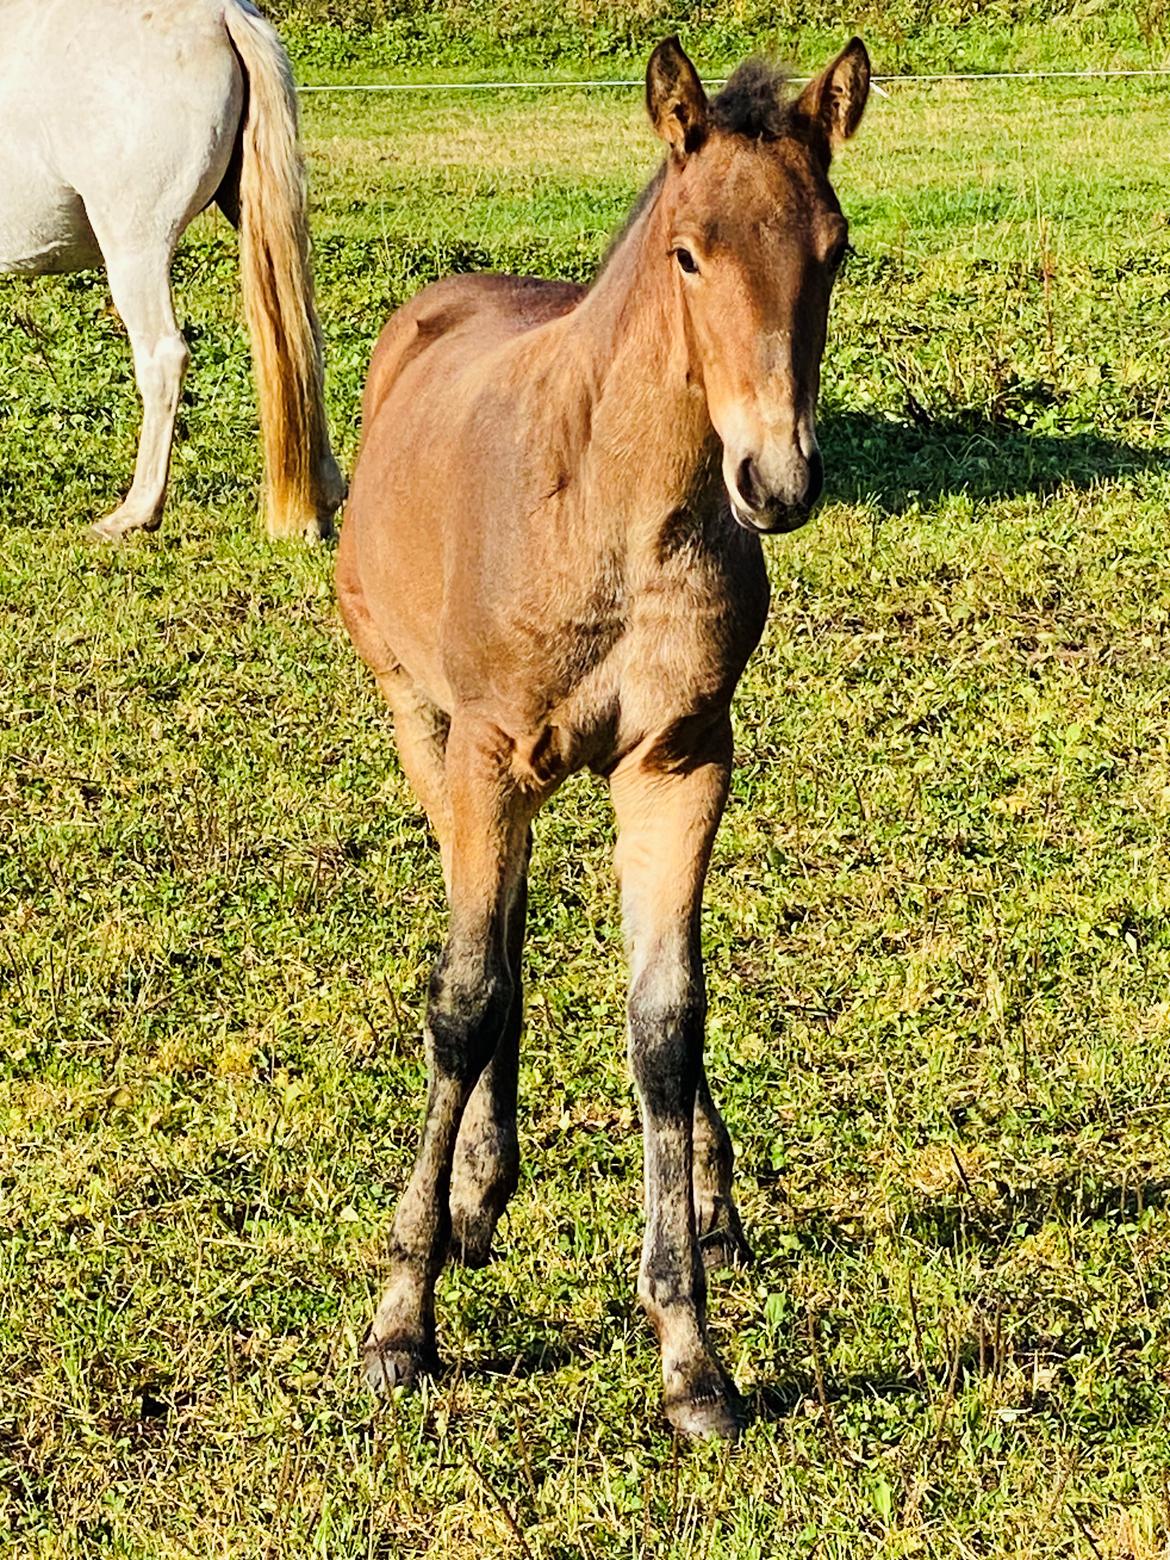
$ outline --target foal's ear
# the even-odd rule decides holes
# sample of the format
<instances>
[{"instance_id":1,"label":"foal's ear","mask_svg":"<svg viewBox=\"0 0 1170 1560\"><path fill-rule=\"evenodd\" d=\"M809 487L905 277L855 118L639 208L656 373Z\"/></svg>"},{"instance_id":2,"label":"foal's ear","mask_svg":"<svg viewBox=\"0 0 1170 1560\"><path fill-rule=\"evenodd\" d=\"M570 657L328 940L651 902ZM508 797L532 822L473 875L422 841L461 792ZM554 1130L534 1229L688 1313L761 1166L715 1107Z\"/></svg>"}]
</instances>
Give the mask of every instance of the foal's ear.
<instances>
[{"instance_id":1,"label":"foal's ear","mask_svg":"<svg viewBox=\"0 0 1170 1560\"><path fill-rule=\"evenodd\" d=\"M707 98L694 66L683 50L677 37L673 36L657 45L649 60L646 75L646 101L648 113L656 132L680 159L699 148L706 136L708 115Z\"/></svg>"},{"instance_id":2,"label":"foal's ear","mask_svg":"<svg viewBox=\"0 0 1170 1560\"><path fill-rule=\"evenodd\" d=\"M868 53L860 38L855 37L822 74L807 85L797 102L796 111L818 127L826 137L831 150L853 135L861 119L869 93L871 68Z\"/></svg>"}]
</instances>

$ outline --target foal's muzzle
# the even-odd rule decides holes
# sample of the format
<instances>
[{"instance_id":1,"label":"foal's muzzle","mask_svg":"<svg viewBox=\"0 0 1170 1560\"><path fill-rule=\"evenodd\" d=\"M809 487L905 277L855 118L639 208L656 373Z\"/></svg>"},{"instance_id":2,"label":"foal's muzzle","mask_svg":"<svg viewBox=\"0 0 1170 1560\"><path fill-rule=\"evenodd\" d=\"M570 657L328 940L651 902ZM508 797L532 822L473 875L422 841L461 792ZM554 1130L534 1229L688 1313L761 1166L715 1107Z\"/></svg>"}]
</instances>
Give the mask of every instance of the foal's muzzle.
<instances>
[{"instance_id":1,"label":"foal's muzzle","mask_svg":"<svg viewBox=\"0 0 1170 1560\"><path fill-rule=\"evenodd\" d=\"M758 461L752 456L743 457L736 468L734 485L728 483L731 511L737 523L745 529L762 534L787 533L799 528L807 521L822 491L824 482L823 459L816 448L807 459L801 454L786 463L783 470L769 481Z\"/></svg>"}]
</instances>

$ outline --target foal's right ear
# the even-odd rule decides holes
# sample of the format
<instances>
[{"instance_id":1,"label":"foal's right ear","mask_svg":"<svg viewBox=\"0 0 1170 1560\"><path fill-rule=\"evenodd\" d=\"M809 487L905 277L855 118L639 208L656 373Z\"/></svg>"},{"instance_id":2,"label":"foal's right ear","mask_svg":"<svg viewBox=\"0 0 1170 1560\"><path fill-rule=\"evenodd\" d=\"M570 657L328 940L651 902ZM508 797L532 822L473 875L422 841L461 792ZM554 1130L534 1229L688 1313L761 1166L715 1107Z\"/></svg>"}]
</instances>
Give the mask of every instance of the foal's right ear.
<instances>
[{"instance_id":1,"label":"foal's right ear","mask_svg":"<svg viewBox=\"0 0 1170 1560\"><path fill-rule=\"evenodd\" d=\"M707 135L708 101L695 68L683 50L676 35L659 43L649 59L646 75L646 103L649 116L657 134L669 145L676 156L681 158L697 150Z\"/></svg>"}]
</instances>

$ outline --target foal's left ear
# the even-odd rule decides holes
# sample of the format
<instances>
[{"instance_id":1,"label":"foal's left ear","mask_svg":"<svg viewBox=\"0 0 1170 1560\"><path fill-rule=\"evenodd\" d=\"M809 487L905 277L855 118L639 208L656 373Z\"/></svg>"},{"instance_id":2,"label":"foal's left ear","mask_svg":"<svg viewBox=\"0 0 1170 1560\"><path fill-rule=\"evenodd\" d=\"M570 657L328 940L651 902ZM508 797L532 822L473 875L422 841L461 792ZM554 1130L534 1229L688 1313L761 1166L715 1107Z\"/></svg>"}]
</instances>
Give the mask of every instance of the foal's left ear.
<instances>
[{"instance_id":1,"label":"foal's left ear","mask_svg":"<svg viewBox=\"0 0 1170 1560\"><path fill-rule=\"evenodd\" d=\"M871 68L868 53L860 38L855 37L822 74L807 85L797 102L796 111L820 129L826 137L831 150L853 135L861 119L869 93Z\"/></svg>"},{"instance_id":2,"label":"foal's left ear","mask_svg":"<svg viewBox=\"0 0 1170 1560\"><path fill-rule=\"evenodd\" d=\"M675 155L681 158L697 150L707 136L708 102L696 70L675 35L657 45L648 62L646 76L646 103L649 116L657 134L668 143Z\"/></svg>"}]
</instances>

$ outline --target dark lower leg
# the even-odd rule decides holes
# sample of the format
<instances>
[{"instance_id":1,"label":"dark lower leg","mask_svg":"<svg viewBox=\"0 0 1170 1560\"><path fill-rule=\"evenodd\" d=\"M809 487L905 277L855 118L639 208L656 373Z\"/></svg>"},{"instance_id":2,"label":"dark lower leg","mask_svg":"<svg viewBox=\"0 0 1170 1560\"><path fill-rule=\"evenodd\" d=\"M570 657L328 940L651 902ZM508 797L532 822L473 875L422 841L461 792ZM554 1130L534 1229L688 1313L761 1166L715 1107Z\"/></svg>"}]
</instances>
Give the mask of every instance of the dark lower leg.
<instances>
[{"instance_id":1,"label":"dark lower leg","mask_svg":"<svg viewBox=\"0 0 1170 1560\"><path fill-rule=\"evenodd\" d=\"M456 1144L450 1194L451 1258L473 1267L485 1265L489 1258L494 1231L519 1180L519 1150L516 1120L516 1104L522 1000L517 991L494 1056L478 1082L465 1111Z\"/></svg>"},{"instance_id":2,"label":"dark lower leg","mask_svg":"<svg viewBox=\"0 0 1170 1560\"><path fill-rule=\"evenodd\" d=\"M434 1287L448 1248L451 1231L449 1204L452 1167L461 1120L480 1075L490 1059L511 1004L510 982L504 969L476 971L474 957L448 944L432 982L428 1022L429 1085L426 1115L420 1146L411 1178L397 1210L392 1233L390 1276L365 1341L366 1374L374 1387L410 1384L420 1373L436 1369Z\"/></svg>"},{"instance_id":3,"label":"dark lower leg","mask_svg":"<svg viewBox=\"0 0 1170 1560\"><path fill-rule=\"evenodd\" d=\"M481 1266L488 1261L495 1229L519 1180L519 1151L516 1116L520 1038L523 1020L521 966L527 899L526 882L522 879L508 919L507 956L513 987L512 1004L493 1057L476 1086L463 1117L456 1146L450 1198L452 1230L451 1256L469 1266Z\"/></svg>"},{"instance_id":4,"label":"dark lower leg","mask_svg":"<svg viewBox=\"0 0 1170 1560\"><path fill-rule=\"evenodd\" d=\"M412 1176L396 1212L391 1243L390 1275L365 1340L366 1371L372 1386L385 1388L412 1383L419 1374L438 1370L435 1342L434 1288L449 1238L446 1190L458 1124L467 1095L457 1080L436 1078L429 1089L426 1121Z\"/></svg>"},{"instance_id":5,"label":"dark lower leg","mask_svg":"<svg viewBox=\"0 0 1170 1560\"><path fill-rule=\"evenodd\" d=\"M724 1378L706 1338L705 1282L696 1239L690 1191L690 1121L682 1114L652 1115L647 1109L644 1123L645 1153L646 1226L638 1288L639 1297L657 1334L661 1348L665 1409L674 1424L683 1429L694 1399L709 1397L712 1385L721 1394Z\"/></svg>"},{"instance_id":6,"label":"dark lower leg","mask_svg":"<svg viewBox=\"0 0 1170 1560\"><path fill-rule=\"evenodd\" d=\"M367 1374L374 1386L406 1382L435 1363L434 1287L451 1238L450 1195L456 1147L465 1110L510 1021L516 995L509 963L509 918L520 896L528 827L534 808L530 798L519 799L507 782L507 765L501 762L500 734L494 727L453 720L446 731L443 775L437 773L438 726L421 746L424 763L414 762L416 771L434 772L436 824L443 847L451 918L448 938L430 984L427 1030L429 1085L426 1117L416 1164L394 1220L390 1277L365 1343Z\"/></svg>"},{"instance_id":7,"label":"dark lower leg","mask_svg":"<svg viewBox=\"0 0 1170 1560\"><path fill-rule=\"evenodd\" d=\"M693 1187L696 1223L703 1262L708 1271L750 1263L752 1254L732 1195L733 1154L729 1133L711 1096L705 1072L701 1069L695 1100L693 1141L694 1146Z\"/></svg>"},{"instance_id":8,"label":"dark lower leg","mask_svg":"<svg viewBox=\"0 0 1170 1560\"><path fill-rule=\"evenodd\" d=\"M646 970L630 997L631 1057L642 1101L645 1148L646 1230L638 1292L658 1336L662 1355L665 1412L675 1428L692 1435L734 1434L741 1419L741 1404L709 1341L706 1325L706 1287L695 1222L693 1127L702 1038L703 1010L701 990L688 970ZM686 987L683 997L662 999L662 988Z\"/></svg>"}]
</instances>

